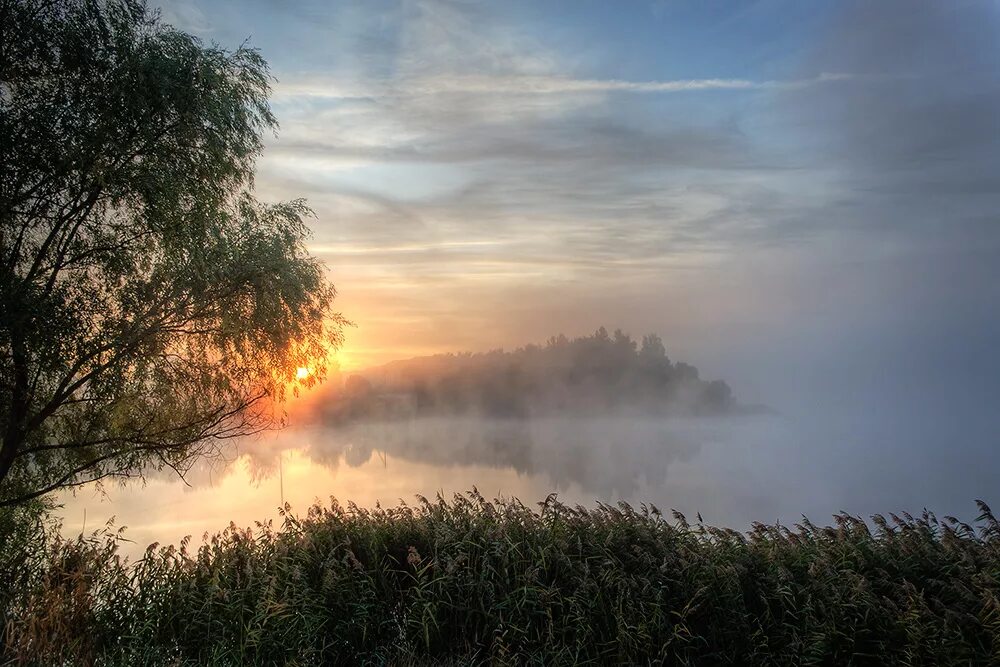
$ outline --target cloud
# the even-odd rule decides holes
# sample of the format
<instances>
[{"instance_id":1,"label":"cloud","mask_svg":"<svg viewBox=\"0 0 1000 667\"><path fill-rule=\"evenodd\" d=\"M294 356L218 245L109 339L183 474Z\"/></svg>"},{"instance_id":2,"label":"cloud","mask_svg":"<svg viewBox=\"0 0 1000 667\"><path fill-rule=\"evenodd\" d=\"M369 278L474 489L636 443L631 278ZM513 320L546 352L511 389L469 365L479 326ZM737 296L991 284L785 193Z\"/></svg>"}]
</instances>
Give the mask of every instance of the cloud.
<instances>
[{"instance_id":1,"label":"cloud","mask_svg":"<svg viewBox=\"0 0 1000 667\"><path fill-rule=\"evenodd\" d=\"M822 84L852 80L853 75L845 73L824 73L811 78L788 80L706 79L688 79L661 81L638 81L583 79L554 76L526 75L455 75L426 77L421 79L371 84L349 83L318 78L285 80L277 85L275 95L279 101L300 97L323 98L344 98L417 97L455 94L528 95L629 92L634 93L675 93L720 90L789 90L806 88Z\"/></svg>"},{"instance_id":2,"label":"cloud","mask_svg":"<svg viewBox=\"0 0 1000 667\"><path fill-rule=\"evenodd\" d=\"M923 3L891 2L845 2L833 17L826 32L803 62L803 68L830 67L865 73L878 72L884 76L879 85L846 87L836 90L818 89L807 94L795 93L786 98L797 124L813 137L812 160L829 160L851 171L873 191L884 193L894 190L923 199L950 189L963 196L991 191L1000 194L1000 181L993 179L993 188L980 175L1000 168L1000 69L995 65L1000 54L996 35L1000 28L1000 7L989 2Z\"/></svg>"},{"instance_id":3,"label":"cloud","mask_svg":"<svg viewBox=\"0 0 1000 667\"><path fill-rule=\"evenodd\" d=\"M213 25L207 20L205 13L194 3L188 0L168 0L160 4L161 15L164 22L180 30L200 35L208 35L214 31Z\"/></svg>"}]
</instances>

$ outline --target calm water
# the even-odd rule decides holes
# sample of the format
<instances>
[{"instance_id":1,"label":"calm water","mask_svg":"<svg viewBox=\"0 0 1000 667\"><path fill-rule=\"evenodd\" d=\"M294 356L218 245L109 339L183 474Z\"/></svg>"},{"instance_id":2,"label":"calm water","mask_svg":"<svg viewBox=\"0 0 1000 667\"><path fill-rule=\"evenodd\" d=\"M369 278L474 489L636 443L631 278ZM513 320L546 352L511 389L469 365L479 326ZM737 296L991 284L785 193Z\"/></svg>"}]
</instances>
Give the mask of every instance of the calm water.
<instances>
[{"instance_id":1,"label":"calm water","mask_svg":"<svg viewBox=\"0 0 1000 667\"><path fill-rule=\"evenodd\" d=\"M134 543L125 549L136 555L151 541L166 543L219 530L233 521L242 527L276 516L282 500L303 512L312 502L328 502L330 496L368 506L413 501L415 495L453 494L476 486L486 496L516 496L526 503L539 501L554 490L566 502L592 505L597 500L653 503L662 509L675 508L693 517L699 511L707 522L744 529L753 521L794 523L803 513L823 522L839 509L859 514L929 508L974 519L973 498L991 499L998 479L992 467L979 465L980 449L992 447L994 430L969 439L970 425L934 418L901 431L898 420L851 414L840 418L798 420L787 416L660 420L631 418L509 420L439 419L338 428L313 424L239 443L226 461L200 465L182 481L171 474L155 475L143 484L87 489L62 497L65 533L95 529L113 517ZM950 438L949 424L967 437Z\"/></svg>"}]
</instances>

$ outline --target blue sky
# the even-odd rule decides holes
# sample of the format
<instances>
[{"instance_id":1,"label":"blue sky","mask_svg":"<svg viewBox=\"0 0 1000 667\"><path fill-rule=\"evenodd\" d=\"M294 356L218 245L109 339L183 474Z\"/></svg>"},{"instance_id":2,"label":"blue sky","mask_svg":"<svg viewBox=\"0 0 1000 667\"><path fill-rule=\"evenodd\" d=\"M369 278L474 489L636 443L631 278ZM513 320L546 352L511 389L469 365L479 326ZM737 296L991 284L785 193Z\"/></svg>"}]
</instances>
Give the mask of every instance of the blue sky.
<instances>
[{"instance_id":1,"label":"blue sky","mask_svg":"<svg viewBox=\"0 0 1000 667\"><path fill-rule=\"evenodd\" d=\"M306 198L314 209L312 250L329 263L345 315L357 322L340 357L347 368L431 352L516 346L558 333L584 334L602 325L662 334L671 352L733 382L738 395L778 402L839 373L854 378L859 392L884 392L885 378L910 387L915 367L935 377L927 401L973 387L997 389L998 361L989 344L1000 331L1000 206L1000 73L998 67L999 6L989 2L801 2L423 2L171 2L161 5L165 20L228 48L249 39L271 63L276 80L272 103L282 127L260 160L257 188L264 199Z\"/></svg>"}]
</instances>

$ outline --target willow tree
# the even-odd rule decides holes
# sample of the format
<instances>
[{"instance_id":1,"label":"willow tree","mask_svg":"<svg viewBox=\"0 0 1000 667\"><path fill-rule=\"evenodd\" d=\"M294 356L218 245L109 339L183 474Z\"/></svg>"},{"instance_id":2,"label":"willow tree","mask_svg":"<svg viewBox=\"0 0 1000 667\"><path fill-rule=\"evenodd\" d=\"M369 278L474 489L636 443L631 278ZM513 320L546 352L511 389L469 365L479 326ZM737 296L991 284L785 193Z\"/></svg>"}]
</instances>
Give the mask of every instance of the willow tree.
<instances>
[{"instance_id":1,"label":"willow tree","mask_svg":"<svg viewBox=\"0 0 1000 667\"><path fill-rule=\"evenodd\" d=\"M137 0L0 0L0 145L3 154L0 199L0 506L23 502L59 488L166 466L180 469L224 440L273 426L278 404L303 365L315 369L308 382L322 377L329 350L340 342L342 319L331 310L335 291L320 263L306 253L303 201L264 205L253 196L253 172L264 134L277 126L268 104L270 78L265 61L254 49L222 50L169 27Z\"/></svg>"}]
</instances>

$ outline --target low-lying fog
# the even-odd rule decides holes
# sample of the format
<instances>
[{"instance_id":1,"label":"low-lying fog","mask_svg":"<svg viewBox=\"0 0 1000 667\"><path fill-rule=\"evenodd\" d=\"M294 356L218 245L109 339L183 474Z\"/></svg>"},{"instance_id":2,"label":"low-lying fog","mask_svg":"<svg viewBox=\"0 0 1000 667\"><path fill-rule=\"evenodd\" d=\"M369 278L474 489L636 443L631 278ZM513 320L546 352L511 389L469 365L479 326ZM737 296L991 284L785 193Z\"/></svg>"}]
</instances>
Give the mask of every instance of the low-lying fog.
<instances>
[{"instance_id":1,"label":"low-lying fog","mask_svg":"<svg viewBox=\"0 0 1000 667\"><path fill-rule=\"evenodd\" d=\"M804 513L818 524L840 509L858 515L928 509L968 520L976 518L975 498L998 505L1000 357L996 352L998 289L983 290L950 290L954 298L929 297L911 302L883 297L877 303L880 312L821 308L801 299L795 312L765 328L715 328L683 345L666 344L670 358L697 363L703 377L727 380L738 402L767 404L775 414L685 417L567 416L521 419L433 418L333 425L316 416L298 418L284 431L241 444L228 465L204 465L188 474L188 485L166 474L124 488L108 487L105 500L92 488L64 498L65 532L94 529L114 515L136 544L133 554L150 541L172 542L223 528L232 520L243 526L274 516L282 498L301 512L315 500L332 497L365 505L412 502L415 494L455 493L476 486L485 495L513 495L530 504L555 491L567 502L593 505L594 500L645 502L741 530L754 521L793 523ZM931 294L943 277L931 273L907 283L905 293Z\"/></svg>"},{"instance_id":2,"label":"low-lying fog","mask_svg":"<svg viewBox=\"0 0 1000 667\"><path fill-rule=\"evenodd\" d=\"M744 529L753 521L793 523L803 514L822 522L839 509L864 516L876 512L919 511L925 507L967 519L974 518L974 498L991 499L996 486L993 447L998 429L997 417L968 396L955 396L965 407L935 403L926 391L898 391L896 401L874 401L879 384L868 379L823 411L804 396L771 415L711 417L548 417L531 419L425 418L335 426L314 420L239 445L226 463L203 464L188 474L186 484L166 474L154 476L144 486L108 487L104 500L92 489L65 498L66 533L95 528L114 515L136 545L126 548L136 555L150 541L171 542L224 528L231 520L244 527L260 519L275 518L282 499L301 511L317 499L326 502L330 496L364 505L413 502L415 494L455 493L476 486L485 496L516 495L528 504L556 491L564 501L592 506L595 500L654 504L662 509L675 508L692 517L699 511L706 522Z\"/></svg>"}]
</instances>

